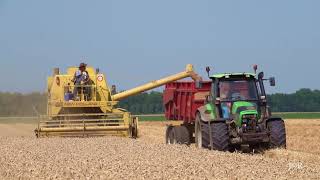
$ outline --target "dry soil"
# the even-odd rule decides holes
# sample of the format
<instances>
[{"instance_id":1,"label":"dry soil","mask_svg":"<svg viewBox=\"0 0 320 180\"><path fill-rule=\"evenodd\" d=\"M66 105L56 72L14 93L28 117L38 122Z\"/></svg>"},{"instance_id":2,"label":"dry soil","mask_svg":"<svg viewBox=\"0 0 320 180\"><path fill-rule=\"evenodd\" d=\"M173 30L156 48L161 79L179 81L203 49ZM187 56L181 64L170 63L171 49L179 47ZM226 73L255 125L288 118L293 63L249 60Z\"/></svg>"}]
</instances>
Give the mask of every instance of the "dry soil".
<instances>
[{"instance_id":1,"label":"dry soil","mask_svg":"<svg viewBox=\"0 0 320 180\"><path fill-rule=\"evenodd\" d=\"M58 138L36 139L33 134L34 124L0 124L0 179L320 179L320 129L320 120L286 120L288 150L272 150L259 154L227 153L197 149L193 146L175 145L164 145L164 130L167 122L146 122L140 123L140 138L136 140L127 138L110 137L94 138Z\"/></svg>"}]
</instances>

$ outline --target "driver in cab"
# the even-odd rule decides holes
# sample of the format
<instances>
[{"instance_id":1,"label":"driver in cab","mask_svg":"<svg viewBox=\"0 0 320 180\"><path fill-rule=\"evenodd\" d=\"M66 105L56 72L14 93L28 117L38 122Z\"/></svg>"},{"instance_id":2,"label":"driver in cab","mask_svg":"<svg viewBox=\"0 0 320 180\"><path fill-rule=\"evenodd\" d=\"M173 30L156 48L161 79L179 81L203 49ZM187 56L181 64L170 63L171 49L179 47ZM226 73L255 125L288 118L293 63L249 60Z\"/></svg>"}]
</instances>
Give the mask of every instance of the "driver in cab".
<instances>
[{"instance_id":1,"label":"driver in cab","mask_svg":"<svg viewBox=\"0 0 320 180\"><path fill-rule=\"evenodd\" d=\"M232 91L231 86L229 82L225 82L225 83L220 84L220 96L221 100L230 100L230 96L232 93ZM223 118L229 118L230 116L231 108L231 104L233 103L229 102L224 102L221 104L222 110L222 114Z\"/></svg>"}]
</instances>

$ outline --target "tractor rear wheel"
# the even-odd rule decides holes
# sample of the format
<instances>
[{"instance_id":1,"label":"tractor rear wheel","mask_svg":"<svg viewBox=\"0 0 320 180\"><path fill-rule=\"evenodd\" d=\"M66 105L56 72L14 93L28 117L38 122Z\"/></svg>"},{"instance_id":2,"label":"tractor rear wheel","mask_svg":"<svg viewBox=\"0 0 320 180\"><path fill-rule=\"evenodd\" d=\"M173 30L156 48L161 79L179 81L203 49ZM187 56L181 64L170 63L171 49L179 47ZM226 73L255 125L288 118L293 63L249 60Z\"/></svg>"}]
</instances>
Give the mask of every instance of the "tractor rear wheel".
<instances>
[{"instance_id":1,"label":"tractor rear wheel","mask_svg":"<svg viewBox=\"0 0 320 180\"><path fill-rule=\"evenodd\" d=\"M185 144L189 145L191 140L190 138L190 134L188 128L184 126L169 126L167 127L166 136L166 144Z\"/></svg>"},{"instance_id":2,"label":"tractor rear wheel","mask_svg":"<svg viewBox=\"0 0 320 180\"><path fill-rule=\"evenodd\" d=\"M201 115L199 113L196 115L195 128L195 143L197 148L208 148L209 143L210 141L209 130L206 123L201 120Z\"/></svg>"},{"instance_id":3,"label":"tractor rear wheel","mask_svg":"<svg viewBox=\"0 0 320 180\"><path fill-rule=\"evenodd\" d=\"M286 148L286 133L284 121L281 119L277 120L269 121L267 124L268 130L269 128L270 136L270 140L269 144L270 148Z\"/></svg>"}]
</instances>

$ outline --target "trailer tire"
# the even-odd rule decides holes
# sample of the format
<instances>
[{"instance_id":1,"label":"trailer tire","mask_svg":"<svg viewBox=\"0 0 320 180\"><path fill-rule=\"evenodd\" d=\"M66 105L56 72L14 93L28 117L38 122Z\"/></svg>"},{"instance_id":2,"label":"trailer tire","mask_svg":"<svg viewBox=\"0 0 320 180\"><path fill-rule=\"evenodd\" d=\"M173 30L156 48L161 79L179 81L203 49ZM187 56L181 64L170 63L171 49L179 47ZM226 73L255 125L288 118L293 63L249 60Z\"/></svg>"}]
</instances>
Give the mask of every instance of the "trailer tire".
<instances>
[{"instance_id":1,"label":"trailer tire","mask_svg":"<svg viewBox=\"0 0 320 180\"><path fill-rule=\"evenodd\" d=\"M188 127L182 126L169 126L167 129L166 136L168 137L166 141L167 144L184 144L189 145L191 140L190 139L190 134L187 128Z\"/></svg>"},{"instance_id":2,"label":"trailer tire","mask_svg":"<svg viewBox=\"0 0 320 180\"><path fill-rule=\"evenodd\" d=\"M214 123L210 124L211 128L212 138L212 148L213 150L224 151L229 151L229 147L230 145L228 128L227 124L223 122L216 122L218 123Z\"/></svg>"},{"instance_id":3,"label":"trailer tire","mask_svg":"<svg viewBox=\"0 0 320 180\"><path fill-rule=\"evenodd\" d=\"M176 126L174 129L176 132L177 143L180 144L184 144L189 145L191 143L190 134L188 128L185 126Z\"/></svg>"},{"instance_id":4,"label":"trailer tire","mask_svg":"<svg viewBox=\"0 0 320 180\"><path fill-rule=\"evenodd\" d=\"M268 122L267 125L268 129L270 133L270 138L269 147L272 148L286 148L286 131L284 121L281 119L276 119L278 120L273 120Z\"/></svg>"},{"instance_id":5,"label":"trailer tire","mask_svg":"<svg viewBox=\"0 0 320 180\"><path fill-rule=\"evenodd\" d=\"M170 125L168 125L166 129L165 138L165 139L166 144L172 144L173 143L172 140L171 136L171 132L174 126Z\"/></svg>"}]
</instances>

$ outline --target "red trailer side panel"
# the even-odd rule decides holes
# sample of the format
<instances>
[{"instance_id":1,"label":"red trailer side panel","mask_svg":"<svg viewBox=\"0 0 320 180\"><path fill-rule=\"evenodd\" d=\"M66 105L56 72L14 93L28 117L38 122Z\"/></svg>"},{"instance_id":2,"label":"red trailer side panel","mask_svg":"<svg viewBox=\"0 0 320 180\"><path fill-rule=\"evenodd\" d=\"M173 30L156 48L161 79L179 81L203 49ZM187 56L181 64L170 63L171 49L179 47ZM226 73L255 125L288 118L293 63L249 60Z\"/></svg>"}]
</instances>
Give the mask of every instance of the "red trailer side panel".
<instances>
[{"instance_id":1,"label":"red trailer side panel","mask_svg":"<svg viewBox=\"0 0 320 180\"><path fill-rule=\"evenodd\" d=\"M171 120L182 120L186 123L194 123L196 111L200 106L204 105L205 99L209 94L211 87L211 81L206 81L202 82L202 87L197 89L194 81L179 81L166 84L163 96L163 101L165 109L165 115L166 119Z\"/></svg>"}]
</instances>

